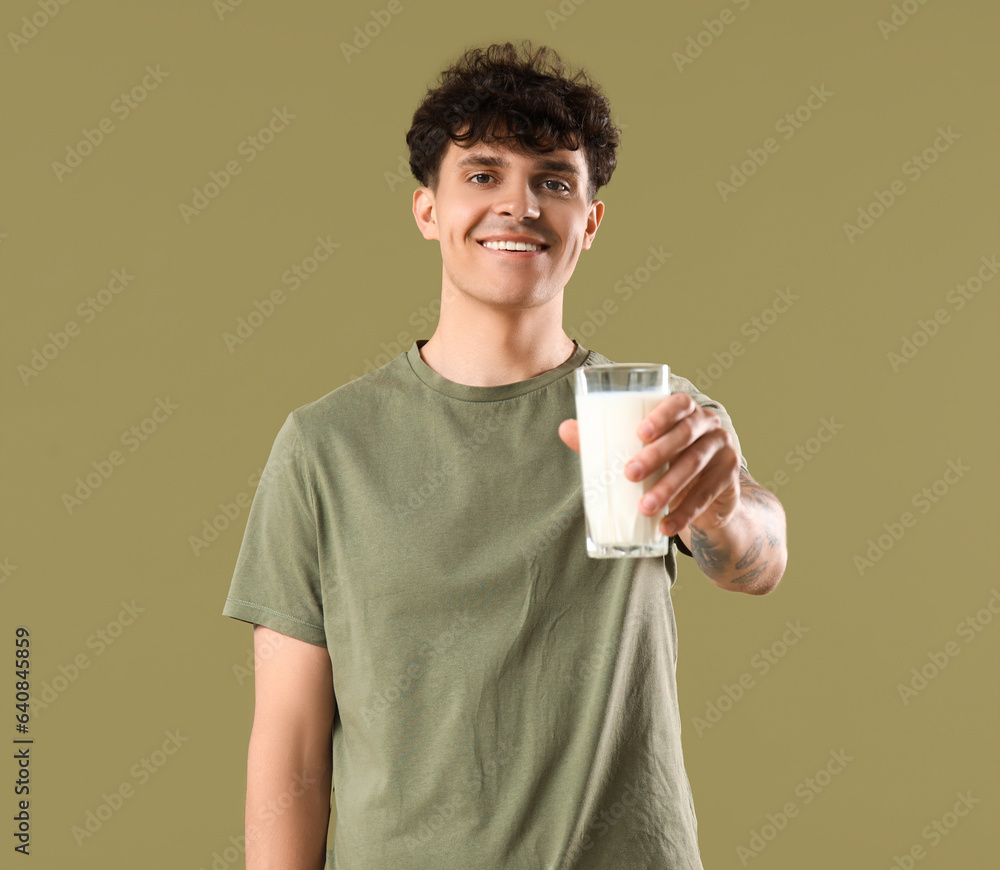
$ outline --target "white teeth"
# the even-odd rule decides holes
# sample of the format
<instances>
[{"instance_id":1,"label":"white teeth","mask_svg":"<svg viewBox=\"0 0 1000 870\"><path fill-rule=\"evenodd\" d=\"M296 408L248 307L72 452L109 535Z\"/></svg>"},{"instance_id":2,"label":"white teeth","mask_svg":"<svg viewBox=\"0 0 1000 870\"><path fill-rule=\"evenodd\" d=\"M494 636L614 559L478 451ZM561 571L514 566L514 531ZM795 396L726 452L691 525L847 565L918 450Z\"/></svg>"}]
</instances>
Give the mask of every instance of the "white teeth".
<instances>
[{"instance_id":1,"label":"white teeth","mask_svg":"<svg viewBox=\"0 0 1000 870\"><path fill-rule=\"evenodd\" d=\"M502 241L486 241L482 245L494 250L523 251L534 251L541 250L542 246L524 242Z\"/></svg>"}]
</instances>

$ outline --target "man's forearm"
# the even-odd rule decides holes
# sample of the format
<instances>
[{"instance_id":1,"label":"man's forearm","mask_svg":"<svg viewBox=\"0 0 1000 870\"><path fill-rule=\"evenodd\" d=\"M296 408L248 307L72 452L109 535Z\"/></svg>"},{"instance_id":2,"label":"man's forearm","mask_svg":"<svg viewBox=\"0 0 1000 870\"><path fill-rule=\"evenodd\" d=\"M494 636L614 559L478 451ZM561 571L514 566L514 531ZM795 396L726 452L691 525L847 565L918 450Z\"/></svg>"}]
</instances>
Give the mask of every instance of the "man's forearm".
<instances>
[{"instance_id":1,"label":"man's forearm","mask_svg":"<svg viewBox=\"0 0 1000 870\"><path fill-rule=\"evenodd\" d=\"M780 580L787 562L786 525L784 510L776 497L740 469L740 508L724 527L703 529L693 523L688 526L691 542L689 548L700 569L720 588L752 594L764 594L771 591Z\"/></svg>"},{"instance_id":2,"label":"man's forearm","mask_svg":"<svg viewBox=\"0 0 1000 870\"><path fill-rule=\"evenodd\" d=\"M322 760L309 766L296 759L287 747L252 737L248 759L246 814L246 870L322 870L326 862L327 831L329 823L332 774L329 764Z\"/></svg>"}]
</instances>

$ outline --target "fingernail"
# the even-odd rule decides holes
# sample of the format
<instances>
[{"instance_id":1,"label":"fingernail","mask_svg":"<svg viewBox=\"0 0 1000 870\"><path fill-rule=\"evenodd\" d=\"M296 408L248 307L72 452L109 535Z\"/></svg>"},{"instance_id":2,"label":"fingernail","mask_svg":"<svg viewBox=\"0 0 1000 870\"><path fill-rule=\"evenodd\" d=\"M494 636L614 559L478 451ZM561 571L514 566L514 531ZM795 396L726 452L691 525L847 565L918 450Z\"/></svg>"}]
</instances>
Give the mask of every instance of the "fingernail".
<instances>
[{"instance_id":1,"label":"fingernail","mask_svg":"<svg viewBox=\"0 0 1000 870\"><path fill-rule=\"evenodd\" d=\"M640 426L638 430L639 436L642 438L646 438L650 436L653 431L653 427L651 423L645 420Z\"/></svg>"},{"instance_id":2,"label":"fingernail","mask_svg":"<svg viewBox=\"0 0 1000 870\"><path fill-rule=\"evenodd\" d=\"M636 461L632 461L627 464L626 469L627 473L633 477L637 477L642 474L643 469L642 464Z\"/></svg>"}]
</instances>

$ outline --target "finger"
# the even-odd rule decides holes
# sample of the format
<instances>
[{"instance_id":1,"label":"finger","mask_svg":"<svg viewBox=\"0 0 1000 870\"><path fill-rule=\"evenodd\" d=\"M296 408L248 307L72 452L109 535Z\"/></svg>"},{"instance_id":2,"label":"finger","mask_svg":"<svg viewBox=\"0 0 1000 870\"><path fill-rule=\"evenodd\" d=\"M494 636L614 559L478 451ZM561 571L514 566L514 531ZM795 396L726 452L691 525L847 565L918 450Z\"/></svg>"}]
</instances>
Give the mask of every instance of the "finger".
<instances>
[{"instance_id":1,"label":"finger","mask_svg":"<svg viewBox=\"0 0 1000 870\"><path fill-rule=\"evenodd\" d=\"M559 436L564 443L573 450L578 453L580 452L579 443L579 429L577 420L573 419L567 419L562 422L558 428L558 432Z\"/></svg>"},{"instance_id":2,"label":"finger","mask_svg":"<svg viewBox=\"0 0 1000 870\"><path fill-rule=\"evenodd\" d=\"M671 497L670 502L660 509L666 510L671 513L682 504L693 486L697 483L697 478L693 478L687 485L683 487Z\"/></svg>"},{"instance_id":3,"label":"finger","mask_svg":"<svg viewBox=\"0 0 1000 870\"><path fill-rule=\"evenodd\" d=\"M733 491L730 481L723 471L713 476L710 471L703 484L689 492L675 510L670 512L668 528L682 528L691 524L702 524L706 527L713 527L718 525L730 516L738 501L735 497L731 499L723 498L724 494Z\"/></svg>"},{"instance_id":4,"label":"finger","mask_svg":"<svg viewBox=\"0 0 1000 870\"><path fill-rule=\"evenodd\" d=\"M677 494L691 485L713 461L723 463L725 467L734 470L740 460L732 444L732 439L728 432L717 427L699 438L671 461L669 469L649 491L640 503L640 510L647 515L652 515L668 503L677 504ZM720 459L714 459L718 454L722 454Z\"/></svg>"},{"instance_id":5,"label":"finger","mask_svg":"<svg viewBox=\"0 0 1000 870\"><path fill-rule=\"evenodd\" d=\"M672 527L677 529L706 519L709 526L715 526L726 519L735 508L738 502L738 485L730 464L722 454L716 454L716 458L707 466L703 474L677 499L672 502L669 518ZM723 497L729 492L734 496L730 499Z\"/></svg>"},{"instance_id":6,"label":"finger","mask_svg":"<svg viewBox=\"0 0 1000 870\"><path fill-rule=\"evenodd\" d=\"M686 450L709 432L721 429L721 421L716 413L698 406L695 411L679 419L667 433L641 449L626 467L626 476L630 479L636 481L644 479L650 472L661 467L668 462L672 463Z\"/></svg>"},{"instance_id":7,"label":"finger","mask_svg":"<svg viewBox=\"0 0 1000 870\"><path fill-rule=\"evenodd\" d=\"M693 413L699 406L689 394L681 392L671 394L653 408L645 417L638 427L636 433L645 443L656 439L663 435L681 419ZM652 425L652 432L647 436L643 436L638 430L647 422Z\"/></svg>"},{"instance_id":8,"label":"finger","mask_svg":"<svg viewBox=\"0 0 1000 870\"><path fill-rule=\"evenodd\" d=\"M660 522L660 527L664 534L669 535L677 534L688 525L676 512L676 508L680 506L690 491L691 485L681 491L674 496L673 503L669 507L664 509L666 513Z\"/></svg>"}]
</instances>

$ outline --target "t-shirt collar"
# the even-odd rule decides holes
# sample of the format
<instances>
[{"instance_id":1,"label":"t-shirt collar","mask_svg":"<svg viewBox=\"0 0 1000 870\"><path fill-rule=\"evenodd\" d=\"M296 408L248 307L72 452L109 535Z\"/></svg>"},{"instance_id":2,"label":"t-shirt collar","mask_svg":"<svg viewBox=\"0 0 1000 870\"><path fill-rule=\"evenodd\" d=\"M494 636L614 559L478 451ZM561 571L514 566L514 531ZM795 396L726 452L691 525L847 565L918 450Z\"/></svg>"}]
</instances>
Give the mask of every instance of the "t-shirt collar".
<instances>
[{"instance_id":1,"label":"t-shirt collar","mask_svg":"<svg viewBox=\"0 0 1000 870\"><path fill-rule=\"evenodd\" d=\"M574 339L575 350L567 360L558 366L529 379L513 383L493 386L480 386L459 384L444 377L429 367L420 355L419 350L429 339L416 339L406 355L410 366L415 375L427 386L435 391L457 399L476 402L493 402L517 397L549 385L563 377L584 363L591 352Z\"/></svg>"}]
</instances>

